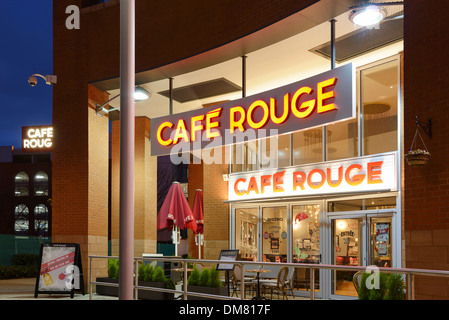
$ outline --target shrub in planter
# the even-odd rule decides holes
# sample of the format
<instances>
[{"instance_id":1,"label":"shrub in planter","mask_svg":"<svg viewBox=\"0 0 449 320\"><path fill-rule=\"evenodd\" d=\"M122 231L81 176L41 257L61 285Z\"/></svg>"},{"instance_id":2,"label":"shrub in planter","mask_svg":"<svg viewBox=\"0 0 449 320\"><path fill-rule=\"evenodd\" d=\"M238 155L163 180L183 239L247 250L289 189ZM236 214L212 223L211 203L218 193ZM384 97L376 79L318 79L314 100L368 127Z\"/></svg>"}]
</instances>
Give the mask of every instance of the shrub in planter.
<instances>
[{"instance_id":1,"label":"shrub in planter","mask_svg":"<svg viewBox=\"0 0 449 320\"><path fill-rule=\"evenodd\" d=\"M119 260L117 259L109 259L108 262L108 277L112 279L118 279L119 275Z\"/></svg>"},{"instance_id":2,"label":"shrub in planter","mask_svg":"<svg viewBox=\"0 0 449 320\"><path fill-rule=\"evenodd\" d=\"M210 294L217 295L227 295L227 291L225 287L222 287L219 271L217 271L214 266L210 270L205 268L200 272L195 266L188 280L188 291L200 293ZM188 300L210 300L207 298L201 297L189 296Z\"/></svg>"},{"instance_id":3,"label":"shrub in planter","mask_svg":"<svg viewBox=\"0 0 449 320\"><path fill-rule=\"evenodd\" d=\"M139 281L139 286L143 286L161 288L174 289L175 287L173 281L165 276L164 271L160 266L155 269L154 270L152 265L148 264L145 268L144 277L145 281ZM140 289L138 291L138 299L155 300L173 300L174 294L170 293L152 291Z\"/></svg>"},{"instance_id":4,"label":"shrub in planter","mask_svg":"<svg viewBox=\"0 0 449 320\"><path fill-rule=\"evenodd\" d=\"M387 300L405 300L405 285L401 274L390 274L387 281L386 286L387 284L387 293L384 299Z\"/></svg>"},{"instance_id":5,"label":"shrub in planter","mask_svg":"<svg viewBox=\"0 0 449 320\"><path fill-rule=\"evenodd\" d=\"M199 285L200 273L200 272L196 265L195 265L188 279L188 286L197 286Z\"/></svg>"},{"instance_id":6,"label":"shrub in planter","mask_svg":"<svg viewBox=\"0 0 449 320\"><path fill-rule=\"evenodd\" d=\"M119 260L117 259L108 259L108 277L102 277L96 278L96 282L98 282L113 283L118 284L119 272ZM96 285L96 293L100 295L114 296L118 296L118 287L104 286L100 285Z\"/></svg>"},{"instance_id":7,"label":"shrub in planter","mask_svg":"<svg viewBox=\"0 0 449 320\"><path fill-rule=\"evenodd\" d=\"M362 274L360 286L358 293L359 300L405 300L405 294L404 290L405 286L401 274L387 274L379 271L379 287L370 289L366 285L366 280L373 274L365 272Z\"/></svg>"}]
</instances>

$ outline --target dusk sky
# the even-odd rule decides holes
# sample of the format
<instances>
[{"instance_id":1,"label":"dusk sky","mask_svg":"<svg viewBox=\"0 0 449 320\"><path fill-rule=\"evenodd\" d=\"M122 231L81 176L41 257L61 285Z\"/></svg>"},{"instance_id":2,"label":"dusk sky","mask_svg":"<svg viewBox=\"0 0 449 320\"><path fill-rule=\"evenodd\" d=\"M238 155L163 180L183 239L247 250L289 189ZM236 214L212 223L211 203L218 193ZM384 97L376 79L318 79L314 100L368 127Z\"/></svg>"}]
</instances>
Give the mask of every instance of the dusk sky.
<instances>
[{"instance_id":1,"label":"dusk sky","mask_svg":"<svg viewBox=\"0 0 449 320\"><path fill-rule=\"evenodd\" d=\"M52 0L0 0L0 33L3 44L0 51L0 108L1 112L0 119L0 146L9 146L13 145L16 149L21 147L21 126L40 125L52 125L52 87L45 84L44 79L38 78L37 86L31 87L28 83L28 77L35 73L45 75L52 74L53 67L52 4Z\"/></svg>"}]
</instances>

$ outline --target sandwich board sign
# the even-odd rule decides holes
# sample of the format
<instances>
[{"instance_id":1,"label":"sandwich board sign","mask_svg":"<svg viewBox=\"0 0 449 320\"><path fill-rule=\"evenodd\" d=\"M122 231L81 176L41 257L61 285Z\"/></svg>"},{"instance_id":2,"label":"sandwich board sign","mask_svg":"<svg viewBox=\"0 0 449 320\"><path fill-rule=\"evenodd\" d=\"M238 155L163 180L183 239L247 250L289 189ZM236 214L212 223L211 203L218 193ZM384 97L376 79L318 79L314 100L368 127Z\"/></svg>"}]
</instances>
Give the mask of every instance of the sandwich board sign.
<instances>
[{"instance_id":1,"label":"sandwich board sign","mask_svg":"<svg viewBox=\"0 0 449 320\"><path fill-rule=\"evenodd\" d=\"M72 299L76 290L81 290L83 295L85 294L84 283L79 244L52 243L50 244L41 244L40 253L40 265L39 272L36 278L35 299L40 294L70 294Z\"/></svg>"}]
</instances>

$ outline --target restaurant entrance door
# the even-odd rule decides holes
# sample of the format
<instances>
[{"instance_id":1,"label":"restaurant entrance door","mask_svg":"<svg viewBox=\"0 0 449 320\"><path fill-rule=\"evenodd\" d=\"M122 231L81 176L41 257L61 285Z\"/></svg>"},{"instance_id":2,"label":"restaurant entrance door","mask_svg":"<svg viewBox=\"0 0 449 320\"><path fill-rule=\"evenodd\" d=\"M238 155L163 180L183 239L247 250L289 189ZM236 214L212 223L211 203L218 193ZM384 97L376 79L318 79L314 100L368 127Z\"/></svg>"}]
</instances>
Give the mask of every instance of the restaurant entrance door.
<instances>
[{"instance_id":1,"label":"restaurant entrance door","mask_svg":"<svg viewBox=\"0 0 449 320\"><path fill-rule=\"evenodd\" d=\"M393 212L379 213L354 212L347 215L336 215L331 218L332 264L337 265L391 267L393 263L393 232L392 230ZM357 293L353 283L353 275L357 272L351 271L332 271L331 295L357 297Z\"/></svg>"}]
</instances>

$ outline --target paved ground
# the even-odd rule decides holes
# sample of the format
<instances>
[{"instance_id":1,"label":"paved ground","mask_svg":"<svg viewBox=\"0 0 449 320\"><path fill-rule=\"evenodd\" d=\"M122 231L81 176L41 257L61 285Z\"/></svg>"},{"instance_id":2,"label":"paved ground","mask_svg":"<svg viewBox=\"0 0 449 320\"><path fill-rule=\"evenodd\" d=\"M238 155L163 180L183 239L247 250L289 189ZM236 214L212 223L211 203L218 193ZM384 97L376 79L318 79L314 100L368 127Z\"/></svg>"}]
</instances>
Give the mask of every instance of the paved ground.
<instances>
[{"instance_id":1,"label":"paved ground","mask_svg":"<svg viewBox=\"0 0 449 320\"><path fill-rule=\"evenodd\" d=\"M20 279L0 280L0 300L89 300L91 298L87 292L85 295L78 293L75 294L73 299L68 295L53 294L51 295L43 294L39 294L37 299L34 296L36 281L35 277L30 279ZM93 294L92 300L118 300L117 297L104 296ZM293 298L290 295L289 300L308 300L308 298L297 297Z\"/></svg>"},{"instance_id":2,"label":"paved ground","mask_svg":"<svg viewBox=\"0 0 449 320\"><path fill-rule=\"evenodd\" d=\"M35 277L31 279L20 279L0 280L0 300L85 300L89 300L89 294L84 295L76 293L73 299L71 299L70 295L59 295L55 294L49 295L43 294L39 294L37 299L34 296L36 280ZM115 297L99 296L94 294L93 297L94 300L119 300Z\"/></svg>"}]
</instances>

